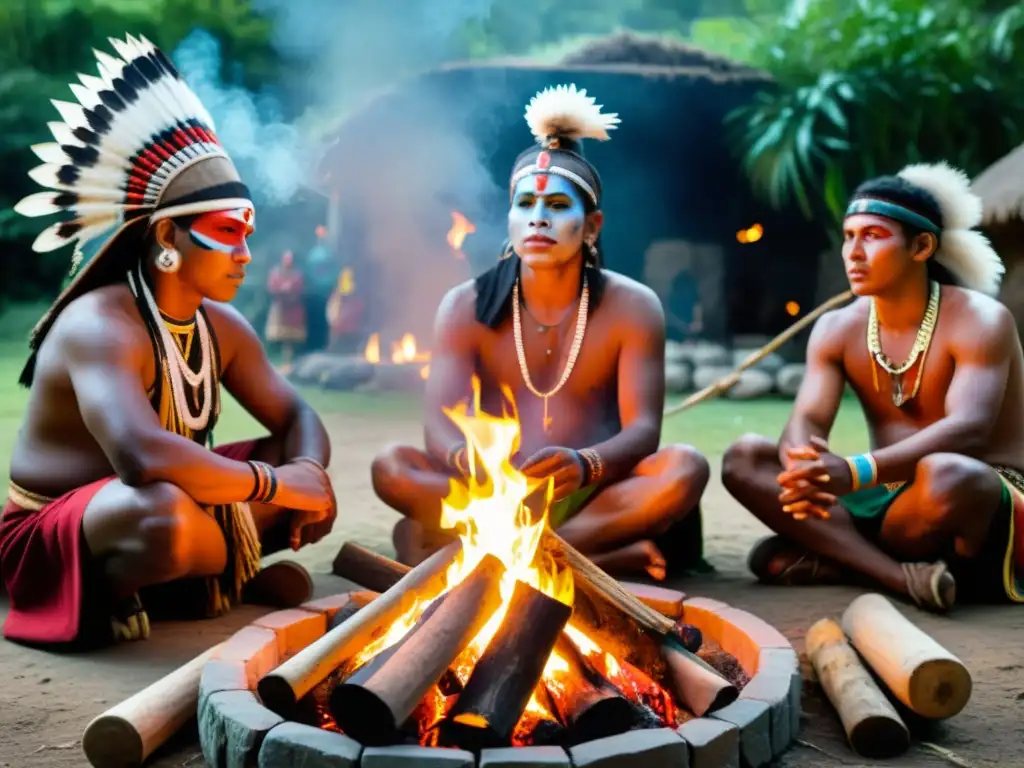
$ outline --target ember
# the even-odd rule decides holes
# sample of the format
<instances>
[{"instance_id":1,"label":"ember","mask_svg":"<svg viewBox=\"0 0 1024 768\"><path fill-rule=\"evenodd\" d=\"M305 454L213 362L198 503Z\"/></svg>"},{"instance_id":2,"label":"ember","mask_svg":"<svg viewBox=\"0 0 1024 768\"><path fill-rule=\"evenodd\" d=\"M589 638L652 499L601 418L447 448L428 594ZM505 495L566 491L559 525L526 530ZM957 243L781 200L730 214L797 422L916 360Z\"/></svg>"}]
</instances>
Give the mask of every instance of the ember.
<instances>
[{"instance_id":1,"label":"ember","mask_svg":"<svg viewBox=\"0 0 1024 768\"><path fill-rule=\"evenodd\" d=\"M487 747L561 743L573 744L638 728L676 726L690 716L661 684L668 684L662 665L641 669L627 662L620 648L602 643L582 614L574 621L574 573L541 546L553 484L529 479L510 463L519 446L519 427L512 395L505 391L509 406L501 417L481 412L479 382L474 379L472 410L466 402L446 412L466 437L471 473L467 486L453 482L442 507L441 526L457 534L461 546L430 567L427 562L404 577L414 586L391 595L389 618L370 632L367 625L352 632L369 632L366 639L314 693L317 725L332 730L341 730L366 745L412 742L477 750ZM532 512L523 501L537 491L546 498L541 512ZM409 344L400 348L409 357L416 357L415 340ZM428 568L437 568L440 579L429 576Z\"/></svg>"}]
</instances>

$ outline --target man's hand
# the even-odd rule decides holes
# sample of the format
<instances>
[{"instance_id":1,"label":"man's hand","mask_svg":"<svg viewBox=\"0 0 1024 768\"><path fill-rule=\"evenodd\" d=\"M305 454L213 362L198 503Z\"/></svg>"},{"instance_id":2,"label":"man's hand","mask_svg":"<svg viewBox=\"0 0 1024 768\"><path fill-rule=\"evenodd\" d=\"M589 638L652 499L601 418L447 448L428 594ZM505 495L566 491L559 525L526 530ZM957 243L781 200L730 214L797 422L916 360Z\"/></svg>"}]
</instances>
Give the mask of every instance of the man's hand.
<instances>
[{"instance_id":1,"label":"man's hand","mask_svg":"<svg viewBox=\"0 0 1024 768\"><path fill-rule=\"evenodd\" d=\"M333 524L333 516L336 504L332 486L326 472L315 463L304 461L295 461L274 469L279 488L272 503L283 508L293 510L290 522L290 542L293 550L297 550L303 544L303 527L316 525L319 527L308 532L306 544L318 540L330 530L328 523ZM319 533L321 524L325 529L316 539L312 538L314 533Z\"/></svg>"},{"instance_id":2,"label":"man's hand","mask_svg":"<svg viewBox=\"0 0 1024 768\"><path fill-rule=\"evenodd\" d=\"M559 500L582 488L586 473L585 464L577 452L571 449L560 447L550 447L542 449L531 456L521 465L520 470L526 476L537 479L546 480L550 477L554 482L554 501Z\"/></svg>"},{"instance_id":3,"label":"man's hand","mask_svg":"<svg viewBox=\"0 0 1024 768\"><path fill-rule=\"evenodd\" d=\"M828 509L836 503L837 497L852 491L852 476L846 460L830 452L826 441L818 437L812 437L809 445L789 448L785 470L776 478L781 490L779 499L784 511L800 521L810 515L820 519L828 519L830 515Z\"/></svg>"}]
</instances>

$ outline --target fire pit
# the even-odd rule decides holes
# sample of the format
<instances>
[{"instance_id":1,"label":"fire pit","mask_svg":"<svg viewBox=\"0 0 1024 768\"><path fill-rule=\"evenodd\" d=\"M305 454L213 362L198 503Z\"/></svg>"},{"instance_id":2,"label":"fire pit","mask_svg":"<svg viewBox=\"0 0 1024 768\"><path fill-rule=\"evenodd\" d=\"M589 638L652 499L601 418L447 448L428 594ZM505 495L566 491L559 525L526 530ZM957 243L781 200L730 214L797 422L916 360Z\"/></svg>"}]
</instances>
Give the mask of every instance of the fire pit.
<instances>
[{"instance_id":1,"label":"fire pit","mask_svg":"<svg viewBox=\"0 0 1024 768\"><path fill-rule=\"evenodd\" d=\"M386 673L387 659L397 659L408 642L389 655L387 650L339 685L345 670L327 670L323 681L296 703L290 721L271 710L260 698L256 685L329 635L328 629L353 621L380 598L375 592L351 592L314 601L296 609L272 613L241 630L223 646L218 658L208 662L202 675L199 710L200 736L204 755L211 766L362 766L366 768L415 767L592 766L763 766L786 749L798 733L800 708L800 680L796 654L783 635L755 616L710 599L690 598L684 601L682 619L699 628L704 635L703 657L727 654L738 662L746 681L736 701L699 719L677 707L675 724L635 721L618 734L601 736L588 731L622 721L623 706L609 701L630 702L591 682L579 687L567 713L582 709L585 734L567 744L565 728L534 709L534 696L515 724L514 747L486 747L475 717L458 717L493 704L491 729L506 727L514 680L525 675L516 665L538 661L507 656L508 642L499 642L499 653L484 653L465 686L447 669L418 702L403 737L409 743L365 744L341 732L331 716L331 701L353 695L354 705L345 716L374 743L391 730L390 714L364 683ZM536 644L550 617L534 610L502 623L494 640L507 640L524 629ZM554 649L578 675L591 656L565 642L579 639L575 633L562 633ZM471 696L478 669L485 671L489 682L497 676L504 684L490 687L505 698ZM391 690L413 697L412 681L422 670L414 669L396 677ZM477 597L472 589L452 594L420 625L422 630L448 603ZM415 658L424 659L443 639L432 638ZM471 748L431 746L452 739ZM553 707L559 720L568 699L557 700ZM486 577L475 577L477 591ZM488 657L503 662L488 667Z\"/></svg>"}]
</instances>

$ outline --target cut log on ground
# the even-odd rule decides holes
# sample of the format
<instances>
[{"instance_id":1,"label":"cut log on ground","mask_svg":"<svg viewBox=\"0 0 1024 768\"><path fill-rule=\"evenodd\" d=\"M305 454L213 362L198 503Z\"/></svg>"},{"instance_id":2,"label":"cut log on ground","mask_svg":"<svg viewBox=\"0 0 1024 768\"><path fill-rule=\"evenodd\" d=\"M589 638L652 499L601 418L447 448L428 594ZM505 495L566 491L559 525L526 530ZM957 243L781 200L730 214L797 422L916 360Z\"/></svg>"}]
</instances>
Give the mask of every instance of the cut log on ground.
<instances>
[{"instance_id":1,"label":"cut log on ground","mask_svg":"<svg viewBox=\"0 0 1024 768\"><path fill-rule=\"evenodd\" d=\"M622 695L615 686L602 676L583 655L569 638L563 632L553 650L566 664L566 668L549 676L545 686L556 713L567 729L566 738L570 746L626 732L643 719L643 711Z\"/></svg>"},{"instance_id":2,"label":"cut log on ground","mask_svg":"<svg viewBox=\"0 0 1024 768\"><path fill-rule=\"evenodd\" d=\"M945 719L959 713L968 702L972 689L972 677L962 662L907 619L881 594L865 594L854 600L843 615L842 626L855 648L900 702L918 715L930 719Z\"/></svg>"},{"instance_id":3,"label":"cut log on ground","mask_svg":"<svg viewBox=\"0 0 1024 768\"><path fill-rule=\"evenodd\" d=\"M489 620L502 602L499 587L505 568L501 561L487 554L467 578L448 592L442 605L419 621L396 646L366 664L331 693L330 710L335 721L344 732L364 745L383 746L392 743L401 727L428 690L437 683L452 663Z\"/></svg>"},{"instance_id":4,"label":"cut log on ground","mask_svg":"<svg viewBox=\"0 0 1024 768\"><path fill-rule=\"evenodd\" d=\"M893 706L862 664L837 623L830 619L822 619L811 627L806 636L806 649L823 689L839 716L851 746L860 755L870 758L890 758L903 754L909 747L910 739L908 729Z\"/></svg>"},{"instance_id":5,"label":"cut log on ground","mask_svg":"<svg viewBox=\"0 0 1024 768\"><path fill-rule=\"evenodd\" d=\"M344 662L361 650L395 621L407 613L418 600L438 595L446 587L446 570L462 546L457 543L439 551L413 569L383 594L342 624L331 630L261 679L258 685L258 691L264 705L286 719L293 719L297 702Z\"/></svg>"},{"instance_id":6,"label":"cut log on ground","mask_svg":"<svg viewBox=\"0 0 1024 768\"><path fill-rule=\"evenodd\" d=\"M333 562L332 571L335 575L346 579L369 589L379 592L385 592L402 578L411 568L354 543L346 542L341 547Z\"/></svg>"},{"instance_id":7,"label":"cut log on ground","mask_svg":"<svg viewBox=\"0 0 1024 768\"><path fill-rule=\"evenodd\" d=\"M441 744L477 751L486 748L511 746L515 727L541 677L550 654L572 612L569 606L550 597L522 582L517 582L505 619L476 664L457 702L441 727Z\"/></svg>"},{"instance_id":8,"label":"cut log on ground","mask_svg":"<svg viewBox=\"0 0 1024 768\"><path fill-rule=\"evenodd\" d=\"M738 688L700 658L669 639L661 645L661 652L667 666L667 677L678 700L699 717L722 708L735 701L739 694Z\"/></svg>"},{"instance_id":9,"label":"cut log on ground","mask_svg":"<svg viewBox=\"0 0 1024 768\"><path fill-rule=\"evenodd\" d=\"M86 728L82 740L82 746L89 763L97 768L117 768L140 765L160 746L196 714L198 701L200 676L207 661L215 657L221 645L217 645L94 719Z\"/></svg>"}]
</instances>

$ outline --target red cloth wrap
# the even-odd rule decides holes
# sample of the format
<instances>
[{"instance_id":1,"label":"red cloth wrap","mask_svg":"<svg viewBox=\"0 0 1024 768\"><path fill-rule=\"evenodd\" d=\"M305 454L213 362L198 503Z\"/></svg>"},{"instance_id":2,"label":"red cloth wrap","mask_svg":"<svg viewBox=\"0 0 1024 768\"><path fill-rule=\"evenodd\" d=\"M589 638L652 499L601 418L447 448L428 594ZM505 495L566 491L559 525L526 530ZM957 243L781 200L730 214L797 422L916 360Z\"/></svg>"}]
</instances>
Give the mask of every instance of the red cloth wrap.
<instances>
[{"instance_id":1,"label":"red cloth wrap","mask_svg":"<svg viewBox=\"0 0 1024 768\"><path fill-rule=\"evenodd\" d=\"M0 517L0 571L10 602L10 610L2 630L7 639L36 644L70 643L77 640L81 626L83 598L87 590L103 590L103 584L87 584L85 563L90 556L82 534L82 520L87 507L97 492L117 476L110 476L66 493L38 511L25 510L8 500ZM230 459L244 462L251 454L257 441L244 441L217 446L213 452Z\"/></svg>"}]
</instances>

